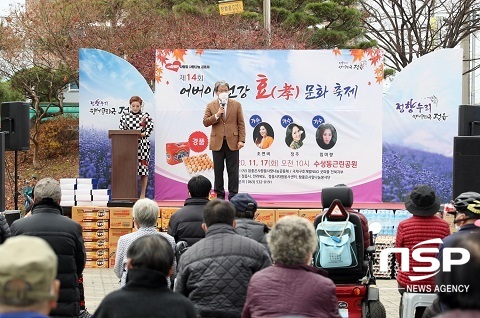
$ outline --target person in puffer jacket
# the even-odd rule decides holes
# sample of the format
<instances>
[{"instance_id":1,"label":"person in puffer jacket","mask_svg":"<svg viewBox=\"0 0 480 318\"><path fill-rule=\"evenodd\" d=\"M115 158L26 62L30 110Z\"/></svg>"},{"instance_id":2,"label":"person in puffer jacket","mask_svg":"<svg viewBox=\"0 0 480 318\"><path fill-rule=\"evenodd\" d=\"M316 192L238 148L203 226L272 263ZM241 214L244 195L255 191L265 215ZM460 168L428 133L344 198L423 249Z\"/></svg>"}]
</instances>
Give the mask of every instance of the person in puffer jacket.
<instances>
[{"instance_id":1,"label":"person in puffer jacket","mask_svg":"<svg viewBox=\"0 0 480 318\"><path fill-rule=\"evenodd\" d=\"M80 301L79 276L81 276L85 266L86 256L84 242L82 235L82 226L77 222L64 216L61 206L59 205L61 198L61 190L59 182L52 178L43 178L36 184L34 192L34 205L31 212L31 216L19 219L13 222L11 226L12 236L25 235L34 236L42 238L51 246L58 258L58 269L57 278L60 282L60 289L57 307L50 312L50 317L78 317L80 314Z\"/></svg>"},{"instance_id":2,"label":"person in puffer jacket","mask_svg":"<svg viewBox=\"0 0 480 318\"><path fill-rule=\"evenodd\" d=\"M256 200L247 193L238 193L229 201L236 207L236 224L235 231L239 234L243 236L251 238L265 246L265 247L269 252L266 236L269 231L268 225L254 220L255 213L258 206Z\"/></svg>"},{"instance_id":3,"label":"person in puffer jacket","mask_svg":"<svg viewBox=\"0 0 480 318\"><path fill-rule=\"evenodd\" d=\"M206 232L206 237L187 249L180 259L174 290L188 297L194 304L200 317L240 318L245 301L248 283L253 274L264 268L271 266L271 260L265 247L252 239L237 234L234 229L235 225L235 206L230 202L218 199L214 199L206 205L203 213L204 221L202 226Z\"/></svg>"}]
</instances>

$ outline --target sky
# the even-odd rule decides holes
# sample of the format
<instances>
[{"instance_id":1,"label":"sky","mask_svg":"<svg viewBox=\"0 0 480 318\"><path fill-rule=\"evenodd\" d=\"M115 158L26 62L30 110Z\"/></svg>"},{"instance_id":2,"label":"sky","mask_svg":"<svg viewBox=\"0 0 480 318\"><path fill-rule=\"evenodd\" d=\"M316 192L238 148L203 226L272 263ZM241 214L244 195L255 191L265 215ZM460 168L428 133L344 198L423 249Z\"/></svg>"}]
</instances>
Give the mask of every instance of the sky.
<instances>
[{"instance_id":1,"label":"sky","mask_svg":"<svg viewBox=\"0 0 480 318\"><path fill-rule=\"evenodd\" d=\"M26 2L23 0L1 0L0 3L0 16L3 16L7 14L8 13L10 4L23 4Z\"/></svg>"}]
</instances>

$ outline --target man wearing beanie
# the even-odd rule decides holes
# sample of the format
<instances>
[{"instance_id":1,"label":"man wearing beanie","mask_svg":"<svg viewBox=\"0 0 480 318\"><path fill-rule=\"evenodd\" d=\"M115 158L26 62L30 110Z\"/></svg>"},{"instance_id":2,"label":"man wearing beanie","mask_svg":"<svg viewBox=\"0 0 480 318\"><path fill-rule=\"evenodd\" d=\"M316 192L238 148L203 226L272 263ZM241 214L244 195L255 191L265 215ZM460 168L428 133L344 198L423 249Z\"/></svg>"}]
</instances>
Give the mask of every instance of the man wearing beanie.
<instances>
[{"instance_id":1,"label":"man wearing beanie","mask_svg":"<svg viewBox=\"0 0 480 318\"><path fill-rule=\"evenodd\" d=\"M250 238L262 244L269 252L268 243L267 245L266 234L270 231L267 225L254 220L254 216L258 206L256 201L247 193L238 193L229 201L236 207L236 224L235 231L239 234L246 237Z\"/></svg>"},{"instance_id":2,"label":"man wearing beanie","mask_svg":"<svg viewBox=\"0 0 480 318\"><path fill-rule=\"evenodd\" d=\"M57 272L57 256L49 245L42 239L36 237L26 236L10 237L0 248L0 317L18 318L46 318L52 308L56 308L56 301L58 297L59 289L59 281L55 279Z\"/></svg>"}]
</instances>

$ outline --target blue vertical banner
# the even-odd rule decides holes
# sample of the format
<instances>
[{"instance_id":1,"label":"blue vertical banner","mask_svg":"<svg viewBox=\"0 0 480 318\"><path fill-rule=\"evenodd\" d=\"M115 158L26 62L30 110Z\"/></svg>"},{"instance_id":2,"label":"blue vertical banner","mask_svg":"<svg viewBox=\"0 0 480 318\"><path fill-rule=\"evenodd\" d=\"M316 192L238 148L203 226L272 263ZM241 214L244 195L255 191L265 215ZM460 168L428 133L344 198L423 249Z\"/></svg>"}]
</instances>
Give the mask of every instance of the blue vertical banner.
<instances>
[{"instance_id":1,"label":"blue vertical banner","mask_svg":"<svg viewBox=\"0 0 480 318\"><path fill-rule=\"evenodd\" d=\"M160 201L183 200L187 197L187 182L194 175L201 174L213 181L213 168L212 155L209 149L210 127L204 127L202 121L207 103L217 98L213 90L216 81L225 79L230 85L230 97L242 104L246 127L246 144L240 151L240 192L248 192L263 202L319 202L322 188L344 183L353 188L356 202L380 202L382 198L382 112L383 54L381 50L250 50L246 51L214 50L160 49L156 53L155 119L156 123L155 198ZM261 141L261 131L270 137Z\"/></svg>"},{"instance_id":2,"label":"blue vertical banner","mask_svg":"<svg viewBox=\"0 0 480 318\"><path fill-rule=\"evenodd\" d=\"M442 49L423 56L410 64L396 76L384 97L383 124L383 202L401 202L407 193L411 191L416 184L428 184L434 189L442 202L449 202L452 198L453 148L453 137L457 135L458 123L458 107L461 103L462 63L462 49Z\"/></svg>"},{"instance_id":3,"label":"blue vertical banner","mask_svg":"<svg viewBox=\"0 0 480 318\"><path fill-rule=\"evenodd\" d=\"M80 82L79 113L79 176L85 178L98 178L98 188L109 188L111 177L111 142L108 136L108 130L119 130L120 117L122 113L129 110L129 100L131 96L138 95L144 100L143 110L154 116L155 112L155 104L154 95L148 84L138 70L125 60L111 53L95 49L79 49L79 78ZM151 159L149 173L149 183L147 189L147 197L154 198L154 137L151 135Z\"/></svg>"}]
</instances>

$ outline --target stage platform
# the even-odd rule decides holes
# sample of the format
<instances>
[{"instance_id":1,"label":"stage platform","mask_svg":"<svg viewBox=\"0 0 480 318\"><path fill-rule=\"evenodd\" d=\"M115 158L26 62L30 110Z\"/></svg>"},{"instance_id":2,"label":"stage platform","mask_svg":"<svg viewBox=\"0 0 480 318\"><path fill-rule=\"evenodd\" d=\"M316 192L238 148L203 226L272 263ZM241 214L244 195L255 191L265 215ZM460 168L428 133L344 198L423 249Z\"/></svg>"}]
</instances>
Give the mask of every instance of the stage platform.
<instances>
[{"instance_id":1,"label":"stage platform","mask_svg":"<svg viewBox=\"0 0 480 318\"><path fill-rule=\"evenodd\" d=\"M257 201L258 208L263 209L310 209L321 208L321 202L261 202ZM383 209L392 210L402 210L406 208L403 202L384 202L380 203L354 203L353 208L356 209L368 209L379 210ZM185 201L157 201L158 207L182 207Z\"/></svg>"}]
</instances>

